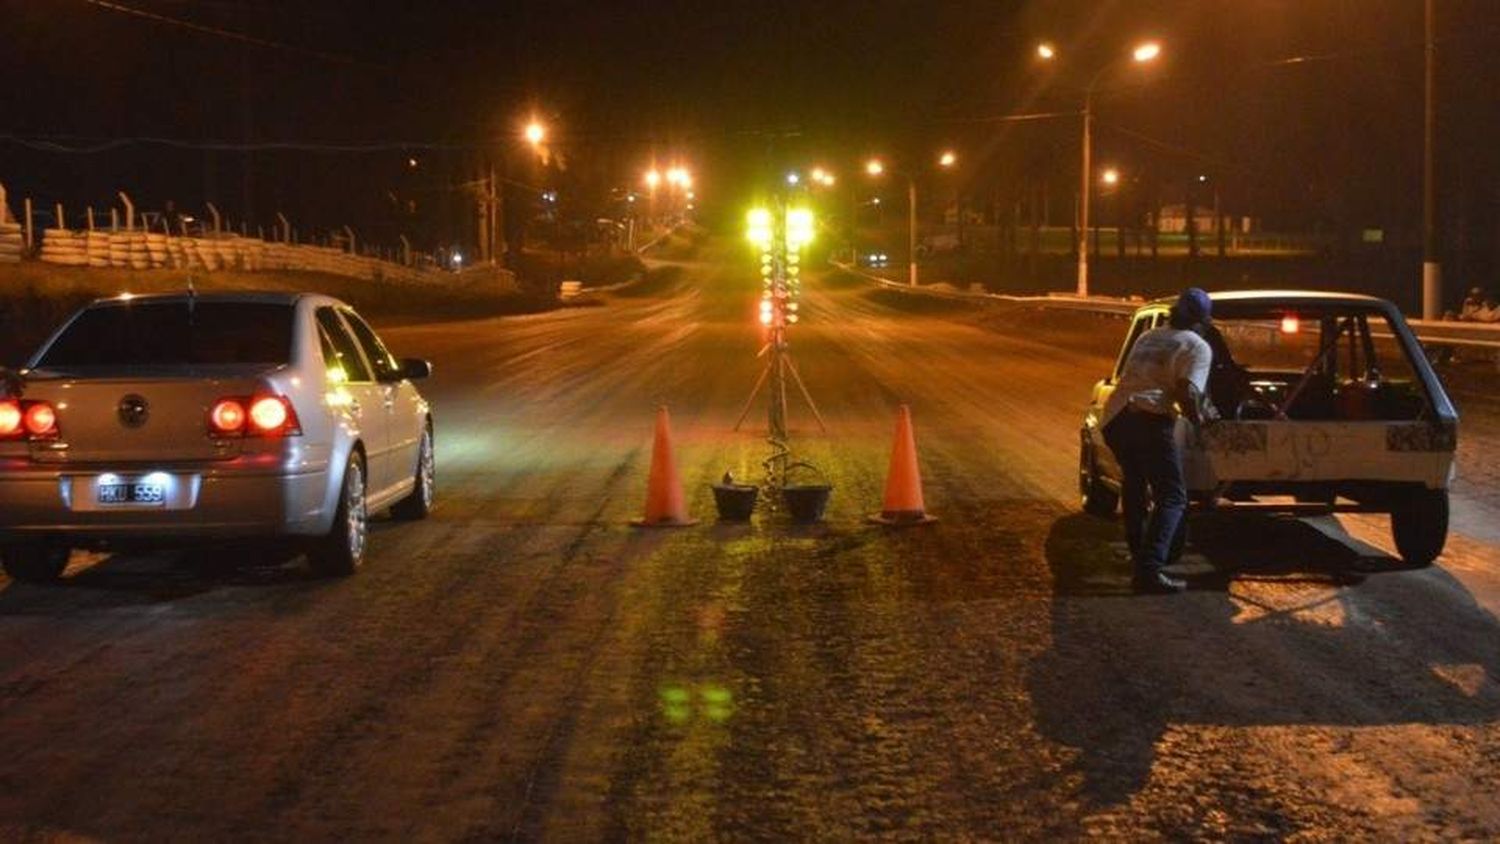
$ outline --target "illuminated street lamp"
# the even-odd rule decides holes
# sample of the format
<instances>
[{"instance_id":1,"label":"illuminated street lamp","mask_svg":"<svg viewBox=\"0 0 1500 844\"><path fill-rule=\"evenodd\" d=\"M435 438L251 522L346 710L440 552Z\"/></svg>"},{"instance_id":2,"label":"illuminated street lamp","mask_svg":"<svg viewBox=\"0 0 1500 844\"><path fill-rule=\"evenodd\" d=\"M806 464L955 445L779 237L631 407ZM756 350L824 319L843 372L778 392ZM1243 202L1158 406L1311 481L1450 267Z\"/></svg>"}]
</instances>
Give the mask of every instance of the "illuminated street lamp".
<instances>
[{"instance_id":1,"label":"illuminated street lamp","mask_svg":"<svg viewBox=\"0 0 1500 844\"><path fill-rule=\"evenodd\" d=\"M911 173L904 171L891 171L906 178L908 191L908 208L909 286L916 287L918 283L917 240L917 197L915 180ZM865 172L873 177L878 177L885 173L887 168L878 158L872 158L866 163ZM957 155L951 151L945 151L938 158L939 167L950 170L957 162Z\"/></svg>"},{"instance_id":2,"label":"illuminated street lamp","mask_svg":"<svg viewBox=\"0 0 1500 844\"><path fill-rule=\"evenodd\" d=\"M1115 186L1119 181L1119 172L1113 168L1108 168L1103 171L1101 175L1101 180L1103 184L1110 186Z\"/></svg>"},{"instance_id":3,"label":"illuminated street lamp","mask_svg":"<svg viewBox=\"0 0 1500 844\"><path fill-rule=\"evenodd\" d=\"M1099 83L1107 73L1126 59L1114 59L1100 68L1091 78L1085 90L1082 126L1080 193L1076 292L1079 297L1085 297L1089 294L1088 275L1088 237L1092 174L1091 154L1093 111L1092 105L1093 97ZM1162 54L1162 45L1154 40L1137 44L1127 58L1138 64L1145 64L1156 60ZM1037 47L1037 56L1043 60L1052 61L1057 55L1056 47L1044 42Z\"/></svg>"},{"instance_id":4,"label":"illuminated street lamp","mask_svg":"<svg viewBox=\"0 0 1500 844\"><path fill-rule=\"evenodd\" d=\"M529 144L534 147L539 147L546 138L546 128L538 120L533 119L526 126L524 130L524 137Z\"/></svg>"},{"instance_id":5,"label":"illuminated street lamp","mask_svg":"<svg viewBox=\"0 0 1500 844\"><path fill-rule=\"evenodd\" d=\"M655 191L659 186L662 180L662 175L657 169L651 169L646 172L644 176L644 183L650 190Z\"/></svg>"}]
</instances>

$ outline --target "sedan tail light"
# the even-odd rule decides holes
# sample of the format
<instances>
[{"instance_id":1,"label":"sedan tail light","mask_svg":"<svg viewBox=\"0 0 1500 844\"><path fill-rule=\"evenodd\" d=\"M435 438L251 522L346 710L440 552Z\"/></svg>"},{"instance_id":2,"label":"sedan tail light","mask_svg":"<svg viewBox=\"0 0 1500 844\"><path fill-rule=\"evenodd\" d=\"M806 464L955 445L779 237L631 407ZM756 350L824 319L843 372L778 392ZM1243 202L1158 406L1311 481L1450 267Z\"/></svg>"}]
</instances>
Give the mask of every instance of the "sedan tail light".
<instances>
[{"instance_id":1,"label":"sedan tail light","mask_svg":"<svg viewBox=\"0 0 1500 844\"><path fill-rule=\"evenodd\" d=\"M208 427L210 436L219 438L240 437L273 437L298 436L302 433L297 415L289 400L282 396L267 395L251 397L228 397L217 400L208 413Z\"/></svg>"},{"instance_id":2,"label":"sedan tail light","mask_svg":"<svg viewBox=\"0 0 1500 844\"><path fill-rule=\"evenodd\" d=\"M0 440L52 440L60 436L56 411L51 403L44 401L29 401L13 399L2 399L0 403Z\"/></svg>"}]
</instances>

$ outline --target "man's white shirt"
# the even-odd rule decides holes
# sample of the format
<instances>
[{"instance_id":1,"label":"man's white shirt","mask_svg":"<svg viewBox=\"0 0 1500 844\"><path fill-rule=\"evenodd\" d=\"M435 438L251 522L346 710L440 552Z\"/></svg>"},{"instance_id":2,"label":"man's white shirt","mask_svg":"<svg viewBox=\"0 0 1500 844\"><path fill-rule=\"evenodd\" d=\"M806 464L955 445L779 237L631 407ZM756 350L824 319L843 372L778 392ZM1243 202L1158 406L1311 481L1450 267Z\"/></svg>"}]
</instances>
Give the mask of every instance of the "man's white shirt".
<instances>
[{"instance_id":1,"label":"man's white shirt","mask_svg":"<svg viewBox=\"0 0 1500 844\"><path fill-rule=\"evenodd\" d=\"M1102 424L1108 424L1126 405L1148 412L1170 416L1174 414L1171 395L1178 380L1186 378L1201 391L1206 391L1212 356L1211 346L1194 331L1163 327L1144 332L1137 340L1128 356L1120 378L1104 407Z\"/></svg>"}]
</instances>

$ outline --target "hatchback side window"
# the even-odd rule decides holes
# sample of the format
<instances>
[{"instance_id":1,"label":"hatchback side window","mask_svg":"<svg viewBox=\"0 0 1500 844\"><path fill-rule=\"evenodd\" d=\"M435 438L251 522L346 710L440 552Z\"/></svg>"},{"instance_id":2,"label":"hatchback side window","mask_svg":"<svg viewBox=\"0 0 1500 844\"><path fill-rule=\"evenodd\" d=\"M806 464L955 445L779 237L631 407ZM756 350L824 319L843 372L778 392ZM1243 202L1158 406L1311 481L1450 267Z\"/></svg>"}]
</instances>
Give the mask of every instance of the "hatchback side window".
<instances>
[{"instance_id":1,"label":"hatchback side window","mask_svg":"<svg viewBox=\"0 0 1500 844\"><path fill-rule=\"evenodd\" d=\"M341 312L374 369L376 380L384 382L401 380L401 369L399 364L379 339L373 330L354 311L344 310Z\"/></svg>"},{"instance_id":2,"label":"hatchback side window","mask_svg":"<svg viewBox=\"0 0 1500 844\"><path fill-rule=\"evenodd\" d=\"M370 371L355 341L332 308L319 308L316 313L316 320L325 343L324 352L330 367L338 366L349 382L368 382L372 380ZM330 348L332 353L329 358Z\"/></svg>"}]
</instances>

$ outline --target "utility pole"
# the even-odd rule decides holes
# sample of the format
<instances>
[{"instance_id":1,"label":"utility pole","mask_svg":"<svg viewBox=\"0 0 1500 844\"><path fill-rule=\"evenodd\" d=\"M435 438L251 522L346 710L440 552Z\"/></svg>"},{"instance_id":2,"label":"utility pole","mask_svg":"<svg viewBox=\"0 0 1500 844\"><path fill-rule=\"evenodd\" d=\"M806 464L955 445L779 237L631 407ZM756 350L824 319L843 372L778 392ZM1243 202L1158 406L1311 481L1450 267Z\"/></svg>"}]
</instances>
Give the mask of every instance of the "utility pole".
<instances>
[{"instance_id":1,"label":"utility pole","mask_svg":"<svg viewBox=\"0 0 1500 844\"><path fill-rule=\"evenodd\" d=\"M1435 0L1425 0L1424 28L1425 32L1424 106L1423 237L1422 314L1424 319L1432 320L1441 318L1443 301L1441 269L1437 228L1435 161L1435 76L1436 54L1435 21Z\"/></svg>"}]
</instances>

